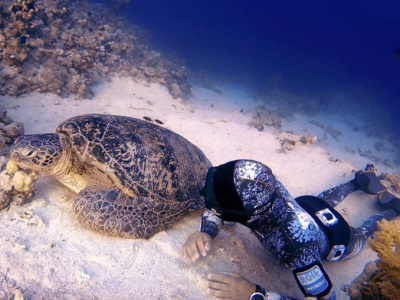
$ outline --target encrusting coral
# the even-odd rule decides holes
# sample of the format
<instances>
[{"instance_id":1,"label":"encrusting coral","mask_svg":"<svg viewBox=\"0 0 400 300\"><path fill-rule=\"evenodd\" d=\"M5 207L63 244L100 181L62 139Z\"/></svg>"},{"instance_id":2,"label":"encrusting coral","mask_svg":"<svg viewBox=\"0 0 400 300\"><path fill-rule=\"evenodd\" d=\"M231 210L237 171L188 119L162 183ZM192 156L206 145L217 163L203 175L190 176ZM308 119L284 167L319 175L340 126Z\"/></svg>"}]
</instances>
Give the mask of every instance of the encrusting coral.
<instances>
[{"instance_id":1,"label":"encrusting coral","mask_svg":"<svg viewBox=\"0 0 400 300\"><path fill-rule=\"evenodd\" d=\"M151 82L158 82L166 86L173 96L185 97L191 94L191 89L186 68L177 60L166 60L157 52L150 50L145 42L145 34L143 30L123 19L101 4L82 1L60 0L4 0L0 5L0 94L16 96L33 91L54 93L64 97L74 93L81 98L90 98L94 95L91 87L93 83L106 79L111 75L130 76L136 78L141 78Z\"/></svg>"},{"instance_id":2,"label":"encrusting coral","mask_svg":"<svg viewBox=\"0 0 400 300\"><path fill-rule=\"evenodd\" d=\"M22 202L33 195L33 183L37 180L38 174L31 171L20 170L16 165L8 161L7 157L8 149L15 139L24 133L24 128L22 122L14 122L3 108L0 108L0 188L0 210L8 206L12 200L16 200L16 202Z\"/></svg>"},{"instance_id":3,"label":"encrusting coral","mask_svg":"<svg viewBox=\"0 0 400 300\"><path fill-rule=\"evenodd\" d=\"M34 171L28 170L23 170L18 167L14 162L10 161L6 164L6 168L0 173L0 210L8 206L11 201L13 201L19 204L23 203L26 199L32 198L34 191L34 184L38 178L38 173Z\"/></svg>"}]
</instances>

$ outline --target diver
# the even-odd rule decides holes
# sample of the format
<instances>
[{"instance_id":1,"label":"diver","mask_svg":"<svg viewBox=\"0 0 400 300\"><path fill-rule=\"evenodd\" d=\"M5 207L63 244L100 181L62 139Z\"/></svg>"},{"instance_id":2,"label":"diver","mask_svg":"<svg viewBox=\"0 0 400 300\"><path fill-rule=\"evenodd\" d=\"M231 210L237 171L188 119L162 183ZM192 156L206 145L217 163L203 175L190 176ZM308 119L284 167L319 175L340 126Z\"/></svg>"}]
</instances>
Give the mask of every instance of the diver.
<instances>
[{"instance_id":1,"label":"diver","mask_svg":"<svg viewBox=\"0 0 400 300\"><path fill-rule=\"evenodd\" d=\"M237 160L209 169L205 186L201 192L205 199L206 208L202 217L200 231L191 234L184 245L182 252L184 259L193 262L208 255L212 246L212 241L218 234L224 222L237 222L251 229L264 247L272 256L284 262L291 270L298 285L305 296L314 299L336 299L335 292L332 287L332 283L320 260L338 261L349 258L359 253L373 233L378 229L377 222L383 219L391 220L400 214L400 200L386 190L385 186L378 179L373 165L369 165L363 170L356 173L353 180L323 192L317 196L302 196L294 199L275 177L270 168L257 161L247 160ZM249 281L240 275L233 273L209 274L207 293L217 299L244 300L258 300L267 299L286 300L295 298L279 295ZM372 216L358 228L352 228L334 208L348 195L358 189L370 194L379 194L378 200L385 209L382 213Z\"/></svg>"}]
</instances>

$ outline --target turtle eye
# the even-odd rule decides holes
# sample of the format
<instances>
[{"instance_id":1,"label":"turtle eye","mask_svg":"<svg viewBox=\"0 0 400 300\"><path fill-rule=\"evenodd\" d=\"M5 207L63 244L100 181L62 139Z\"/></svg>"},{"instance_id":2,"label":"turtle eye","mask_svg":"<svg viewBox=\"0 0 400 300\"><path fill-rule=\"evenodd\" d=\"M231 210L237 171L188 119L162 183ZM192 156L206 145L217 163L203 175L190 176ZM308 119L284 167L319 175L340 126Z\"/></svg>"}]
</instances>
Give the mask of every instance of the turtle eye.
<instances>
[{"instance_id":1,"label":"turtle eye","mask_svg":"<svg viewBox=\"0 0 400 300\"><path fill-rule=\"evenodd\" d=\"M37 150L31 150L26 149L26 150L22 152L24 153L20 153L27 158L33 158L37 156L38 152Z\"/></svg>"}]
</instances>

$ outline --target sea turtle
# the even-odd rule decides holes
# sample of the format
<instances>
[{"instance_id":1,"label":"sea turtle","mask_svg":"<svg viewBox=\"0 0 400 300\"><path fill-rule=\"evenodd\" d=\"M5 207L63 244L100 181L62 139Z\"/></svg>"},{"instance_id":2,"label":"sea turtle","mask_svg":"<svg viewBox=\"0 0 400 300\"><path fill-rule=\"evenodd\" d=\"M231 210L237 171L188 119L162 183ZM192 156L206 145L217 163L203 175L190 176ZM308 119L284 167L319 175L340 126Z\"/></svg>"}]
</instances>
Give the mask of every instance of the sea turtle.
<instances>
[{"instance_id":1,"label":"sea turtle","mask_svg":"<svg viewBox=\"0 0 400 300\"><path fill-rule=\"evenodd\" d=\"M207 171L211 164L200 149L178 134L154 124L130 117L110 115L89 114L74 117L63 122L58 126L55 133L28 135L22 136L17 139L11 151L10 159L23 168L31 169L48 173L77 193L74 204L74 210L80 220L90 228L108 235L132 238L148 238L182 216L190 208L197 209L204 206L204 201L200 195L200 191L204 184Z\"/></svg>"}]
</instances>

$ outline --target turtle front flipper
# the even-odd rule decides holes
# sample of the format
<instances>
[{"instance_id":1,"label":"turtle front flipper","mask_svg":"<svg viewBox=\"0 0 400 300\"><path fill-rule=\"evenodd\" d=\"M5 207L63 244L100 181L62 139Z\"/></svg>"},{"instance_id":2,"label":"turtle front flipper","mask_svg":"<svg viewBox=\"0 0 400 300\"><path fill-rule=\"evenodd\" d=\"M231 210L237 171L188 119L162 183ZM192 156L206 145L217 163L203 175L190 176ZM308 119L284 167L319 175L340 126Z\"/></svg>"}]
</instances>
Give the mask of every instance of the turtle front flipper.
<instances>
[{"instance_id":1,"label":"turtle front flipper","mask_svg":"<svg viewBox=\"0 0 400 300\"><path fill-rule=\"evenodd\" d=\"M171 223L182 217L192 203L188 202L160 202L148 197L131 197L127 196L117 189L105 189L101 190L93 188L86 188L77 195L74 206L74 210L80 221L84 223L90 229L112 236L117 236L127 238L149 238L159 231L163 230Z\"/></svg>"}]
</instances>

